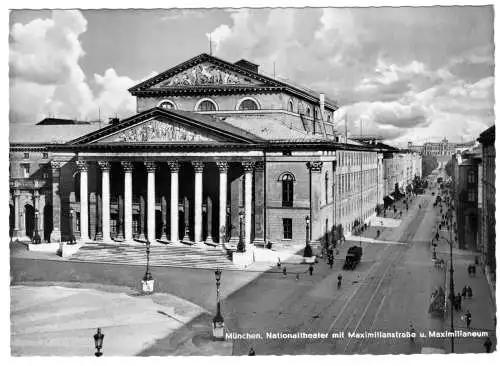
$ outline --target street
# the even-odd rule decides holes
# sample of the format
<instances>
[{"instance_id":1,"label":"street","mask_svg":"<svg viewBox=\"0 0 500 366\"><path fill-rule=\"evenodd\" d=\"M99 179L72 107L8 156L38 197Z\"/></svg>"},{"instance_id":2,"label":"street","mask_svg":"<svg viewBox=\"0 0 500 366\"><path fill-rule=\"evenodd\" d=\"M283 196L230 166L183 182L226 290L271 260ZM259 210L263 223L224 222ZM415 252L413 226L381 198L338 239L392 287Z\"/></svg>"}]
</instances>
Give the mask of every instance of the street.
<instances>
[{"instance_id":1,"label":"street","mask_svg":"<svg viewBox=\"0 0 500 366\"><path fill-rule=\"evenodd\" d=\"M421 353L424 346L449 351L449 338L422 337L419 332L426 336L430 330L440 331L449 328L448 322L428 315L430 293L438 286L445 287L446 271L435 268L432 261L431 240L437 212L432 205L434 197L428 192L413 199L408 212L405 211L398 227L377 227L378 220L373 220L362 241L363 256L360 264L352 271L341 270L348 246L359 243L354 236L342 245L331 270L323 258L315 265L313 275L308 274L305 265L288 265L288 273L285 277L279 268L264 272L256 272L225 270L222 276L222 310L227 332L235 334L261 335L262 339L233 339L232 355L246 355L252 346L258 355L309 354L382 354ZM165 267L153 267L152 272L158 284L156 291L175 295L207 310L175 331L169 333L137 354L144 355L182 354L180 342L188 345L197 333L209 334L211 318L216 310L212 271ZM20 258L11 258L12 284L20 284L41 281L66 281L84 287L85 283L124 286L136 289L143 267ZM418 334L414 343L408 338L368 338L360 339L349 337L348 332L362 333L366 331L395 332L408 332L411 324ZM331 334L345 332L339 339L267 339L266 332L277 334L303 332L309 333L322 332ZM477 338L474 347L469 347L469 339L458 340L456 352L482 352L483 338ZM446 248L438 247L439 257L447 258ZM342 286L337 290L337 277L340 272L343 277ZM372 240L377 229L382 232L376 240ZM474 282L475 289L480 285Z\"/></svg>"}]
</instances>

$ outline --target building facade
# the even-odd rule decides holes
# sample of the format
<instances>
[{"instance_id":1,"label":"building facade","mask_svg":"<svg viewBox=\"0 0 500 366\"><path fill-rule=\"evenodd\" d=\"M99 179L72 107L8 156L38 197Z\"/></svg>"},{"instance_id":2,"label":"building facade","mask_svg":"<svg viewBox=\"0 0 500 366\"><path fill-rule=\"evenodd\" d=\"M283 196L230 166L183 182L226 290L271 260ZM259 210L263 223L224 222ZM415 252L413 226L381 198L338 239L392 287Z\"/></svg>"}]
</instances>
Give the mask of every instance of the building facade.
<instances>
[{"instance_id":1,"label":"building facade","mask_svg":"<svg viewBox=\"0 0 500 366\"><path fill-rule=\"evenodd\" d=\"M495 224L496 226L495 213L496 208L495 201L495 158L496 154L495 149L495 126L492 126L479 135L478 141L481 143L482 155L482 162L479 177L479 185L481 189L482 203L482 208L480 218L480 222L481 226L479 236L479 245L487 276L494 290L496 281L496 239Z\"/></svg>"},{"instance_id":2,"label":"building facade","mask_svg":"<svg viewBox=\"0 0 500 366\"><path fill-rule=\"evenodd\" d=\"M455 153L457 149L466 149L474 146L474 141L468 142L459 143L453 142L449 142L445 137L442 141L438 142L427 142L422 145L414 145L410 140L408 143L408 150L420 153L423 155L442 156L447 156L451 157Z\"/></svg>"},{"instance_id":3,"label":"building facade","mask_svg":"<svg viewBox=\"0 0 500 366\"><path fill-rule=\"evenodd\" d=\"M31 240L36 230L43 234L43 241L68 241L73 235L82 241L125 242L143 241L219 245L234 248L241 239L248 245L272 242L280 246L302 244L308 239L315 244L332 242L332 233L340 224L346 233L358 222L367 220L373 214L378 203L383 202L384 148L354 141L340 143L334 129L333 117L338 105L323 94L270 78L259 73L258 66L245 60L231 63L206 54L202 54L128 89L137 98L137 114L123 120L114 120L101 128L100 124L43 123L28 130L12 128L10 137L11 237L23 240ZM401 158L398 167L405 174L414 170L412 159Z\"/></svg>"}]
</instances>

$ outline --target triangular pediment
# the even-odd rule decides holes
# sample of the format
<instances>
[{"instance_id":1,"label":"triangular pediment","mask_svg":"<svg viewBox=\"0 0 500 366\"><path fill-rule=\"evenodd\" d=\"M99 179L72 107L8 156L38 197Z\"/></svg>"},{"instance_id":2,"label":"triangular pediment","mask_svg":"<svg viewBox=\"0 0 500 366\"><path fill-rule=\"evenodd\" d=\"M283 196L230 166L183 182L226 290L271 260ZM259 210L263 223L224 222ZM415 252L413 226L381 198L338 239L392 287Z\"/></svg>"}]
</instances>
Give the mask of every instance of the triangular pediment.
<instances>
[{"instance_id":1,"label":"triangular pediment","mask_svg":"<svg viewBox=\"0 0 500 366\"><path fill-rule=\"evenodd\" d=\"M283 86L283 84L247 67L243 67L241 61L235 63L231 63L207 54L202 54L183 63L173 67L136 85L128 90L134 95L142 92L184 88L193 88L200 87L204 88L217 87L254 87L258 88L279 87ZM247 61L246 64L252 64Z\"/></svg>"},{"instance_id":2,"label":"triangular pediment","mask_svg":"<svg viewBox=\"0 0 500 366\"><path fill-rule=\"evenodd\" d=\"M241 143L245 144L261 142L260 138L246 131L213 117L199 114L194 112L167 110L155 107L119 122L78 138L68 143L72 145L93 144L122 144L126 145L135 144L177 144L181 143L200 144Z\"/></svg>"},{"instance_id":3,"label":"triangular pediment","mask_svg":"<svg viewBox=\"0 0 500 366\"><path fill-rule=\"evenodd\" d=\"M151 86L152 89L161 88L195 86L235 85L263 85L263 83L249 77L214 64L210 62L203 62L176 74L155 85Z\"/></svg>"},{"instance_id":4,"label":"triangular pediment","mask_svg":"<svg viewBox=\"0 0 500 366\"><path fill-rule=\"evenodd\" d=\"M97 141L98 143L106 142L121 143L158 143L181 142L218 142L225 141L218 136L211 135L171 120L163 118L154 118L123 129Z\"/></svg>"}]
</instances>

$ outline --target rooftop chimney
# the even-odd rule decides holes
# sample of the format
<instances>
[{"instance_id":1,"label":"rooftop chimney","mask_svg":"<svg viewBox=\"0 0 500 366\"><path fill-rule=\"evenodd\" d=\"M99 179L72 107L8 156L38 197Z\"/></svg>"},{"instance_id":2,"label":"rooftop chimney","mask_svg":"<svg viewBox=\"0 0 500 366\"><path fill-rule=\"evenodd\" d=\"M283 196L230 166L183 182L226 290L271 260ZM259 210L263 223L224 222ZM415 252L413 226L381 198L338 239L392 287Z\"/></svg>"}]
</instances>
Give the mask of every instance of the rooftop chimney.
<instances>
[{"instance_id":1,"label":"rooftop chimney","mask_svg":"<svg viewBox=\"0 0 500 366\"><path fill-rule=\"evenodd\" d=\"M258 73L258 71L259 65L255 64L244 59L242 59L238 61L233 64L235 65L253 72Z\"/></svg>"}]
</instances>

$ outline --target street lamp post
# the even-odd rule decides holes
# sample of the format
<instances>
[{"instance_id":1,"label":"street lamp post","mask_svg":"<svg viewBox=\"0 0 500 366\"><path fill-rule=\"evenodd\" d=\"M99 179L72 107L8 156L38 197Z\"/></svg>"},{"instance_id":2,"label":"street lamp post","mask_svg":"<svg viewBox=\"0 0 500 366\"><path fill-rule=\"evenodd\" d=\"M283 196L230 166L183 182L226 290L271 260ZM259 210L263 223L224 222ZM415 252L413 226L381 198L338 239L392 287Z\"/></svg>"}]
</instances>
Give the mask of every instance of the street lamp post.
<instances>
[{"instance_id":1,"label":"street lamp post","mask_svg":"<svg viewBox=\"0 0 500 366\"><path fill-rule=\"evenodd\" d=\"M104 335L101 331L101 328L97 328L97 333L93 336L95 344L95 347L97 351L95 352L95 356L98 357L102 356L103 354L101 351L103 343Z\"/></svg>"},{"instance_id":2,"label":"street lamp post","mask_svg":"<svg viewBox=\"0 0 500 366\"><path fill-rule=\"evenodd\" d=\"M70 215L69 218L70 226L69 224L70 234L70 239L68 244L76 244L76 240L74 234L74 226L73 228L74 222L73 223L74 213L74 209L71 208L69 214Z\"/></svg>"},{"instance_id":3,"label":"street lamp post","mask_svg":"<svg viewBox=\"0 0 500 366\"><path fill-rule=\"evenodd\" d=\"M38 209L35 209L35 224L33 240L33 244L40 244L41 242L41 238L39 234L38 227L39 213Z\"/></svg>"},{"instance_id":4,"label":"street lamp post","mask_svg":"<svg viewBox=\"0 0 500 366\"><path fill-rule=\"evenodd\" d=\"M146 271L141 282L142 284L142 289L144 293L149 294L153 293L154 291L154 280L151 273L150 272L149 264L150 258L150 242L148 239L146 242Z\"/></svg>"},{"instance_id":5,"label":"street lamp post","mask_svg":"<svg viewBox=\"0 0 500 366\"><path fill-rule=\"evenodd\" d=\"M310 241L310 220L309 216L306 216L305 220L306 224L306 246L309 245Z\"/></svg>"},{"instance_id":6,"label":"street lamp post","mask_svg":"<svg viewBox=\"0 0 500 366\"><path fill-rule=\"evenodd\" d=\"M216 285L217 291L217 312L214 318L212 323L213 327L213 336L214 340L222 341L225 339L224 334L224 319L221 314L220 303L220 281L222 273L218 267L215 272Z\"/></svg>"},{"instance_id":7,"label":"street lamp post","mask_svg":"<svg viewBox=\"0 0 500 366\"><path fill-rule=\"evenodd\" d=\"M243 222L244 216L243 211L240 211L239 214L239 239L237 247L237 251L240 252L245 252L246 250L243 235Z\"/></svg>"}]
</instances>

